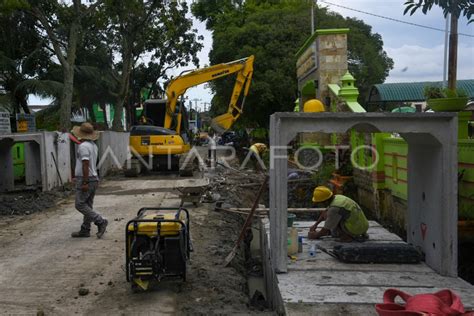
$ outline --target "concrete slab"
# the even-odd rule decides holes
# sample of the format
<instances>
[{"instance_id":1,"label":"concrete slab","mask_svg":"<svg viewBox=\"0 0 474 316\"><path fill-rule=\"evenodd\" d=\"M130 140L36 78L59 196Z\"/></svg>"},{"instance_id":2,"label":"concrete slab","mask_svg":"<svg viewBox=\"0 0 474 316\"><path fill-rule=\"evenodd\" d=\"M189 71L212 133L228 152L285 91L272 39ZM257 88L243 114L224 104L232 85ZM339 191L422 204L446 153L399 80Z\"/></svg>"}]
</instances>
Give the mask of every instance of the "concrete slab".
<instances>
[{"instance_id":1,"label":"concrete slab","mask_svg":"<svg viewBox=\"0 0 474 316\"><path fill-rule=\"evenodd\" d=\"M337 287L340 286L352 286L357 285L361 287L382 287L388 284L397 288L403 287L420 288L444 288L447 280L453 289L459 289L472 290L472 286L468 283L458 278L443 277L431 271L423 272L376 271L370 273L354 273L354 270L348 271L340 271L333 273L329 269L321 270L321 273L315 274L314 271L295 271L290 274L282 274L278 277L282 285L287 284L298 283L308 281L313 284L319 286ZM353 267L357 270L357 267ZM292 289L290 292L294 292Z\"/></svg>"},{"instance_id":2,"label":"concrete slab","mask_svg":"<svg viewBox=\"0 0 474 316\"><path fill-rule=\"evenodd\" d=\"M99 156L98 169L100 177L104 177L113 170L117 170L121 169L125 162L129 154L129 150L128 148L129 142L129 138L130 134L127 132L123 132L105 131L100 133L100 136L97 143L99 150Z\"/></svg>"},{"instance_id":3,"label":"concrete slab","mask_svg":"<svg viewBox=\"0 0 474 316\"><path fill-rule=\"evenodd\" d=\"M303 244L303 252L296 255L296 260L287 259L287 273L275 274L272 270L271 263L267 263L264 268L267 288L271 287L269 301L277 311L291 315L376 315L374 304L382 302L384 291L390 288L396 288L412 294L431 293L447 288L452 290L460 296L466 308L474 309L474 286L459 278L443 276L437 273L425 263L415 264L353 264L343 263L318 249L314 257L309 256L309 249L312 243L317 243L318 247L331 248L340 243L333 238L327 238L317 241L305 240ZM399 237L391 233L374 221L370 221L368 232L371 242L384 243L404 243ZM261 220L262 243L264 258L268 258L271 251L270 246L270 227L268 217ZM299 236L306 236L309 228L315 222L309 221L296 221L294 225L298 230Z\"/></svg>"}]
</instances>

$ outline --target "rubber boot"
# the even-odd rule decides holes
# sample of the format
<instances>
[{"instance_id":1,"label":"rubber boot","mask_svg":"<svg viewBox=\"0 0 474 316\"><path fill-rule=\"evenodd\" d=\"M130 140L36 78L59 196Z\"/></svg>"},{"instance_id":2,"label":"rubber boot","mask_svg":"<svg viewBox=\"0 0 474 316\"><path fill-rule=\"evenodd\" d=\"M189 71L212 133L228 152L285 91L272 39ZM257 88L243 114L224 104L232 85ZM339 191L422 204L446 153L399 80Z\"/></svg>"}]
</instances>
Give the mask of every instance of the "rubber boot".
<instances>
[{"instance_id":1,"label":"rubber boot","mask_svg":"<svg viewBox=\"0 0 474 316\"><path fill-rule=\"evenodd\" d=\"M76 238L81 238L90 237L90 230L86 230L82 228L77 232L73 232L71 235L71 237Z\"/></svg>"},{"instance_id":2,"label":"rubber boot","mask_svg":"<svg viewBox=\"0 0 474 316\"><path fill-rule=\"evenodd\" d=\"M97 238L101 238L104 234L106 232L106 228L108 224L108 220L107 219L103 219L102 223L97 225L98 226L98 230L97 235L96 233Z\"/></svg>"}]
</instances>

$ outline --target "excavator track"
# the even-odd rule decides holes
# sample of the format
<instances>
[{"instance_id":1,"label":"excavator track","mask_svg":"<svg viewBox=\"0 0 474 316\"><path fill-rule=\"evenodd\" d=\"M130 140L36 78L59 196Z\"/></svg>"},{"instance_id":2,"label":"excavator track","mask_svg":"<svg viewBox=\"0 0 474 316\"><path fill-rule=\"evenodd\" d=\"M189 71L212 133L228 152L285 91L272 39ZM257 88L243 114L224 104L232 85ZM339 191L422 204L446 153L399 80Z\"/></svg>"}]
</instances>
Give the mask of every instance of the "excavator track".
<instances>
[{"instance_id":1,"label":"excavator track","mask_svg":"<svg viewBox=\"0 0 474 316\"><path fill-rule=\"evenodd\" d=\"M124 166L124 173L125 177L137 177L141 172L141 165L139 160L133 157L134 158L131 158L130 168L127 167L129 166Z\"/></svg>"}]
</instances>

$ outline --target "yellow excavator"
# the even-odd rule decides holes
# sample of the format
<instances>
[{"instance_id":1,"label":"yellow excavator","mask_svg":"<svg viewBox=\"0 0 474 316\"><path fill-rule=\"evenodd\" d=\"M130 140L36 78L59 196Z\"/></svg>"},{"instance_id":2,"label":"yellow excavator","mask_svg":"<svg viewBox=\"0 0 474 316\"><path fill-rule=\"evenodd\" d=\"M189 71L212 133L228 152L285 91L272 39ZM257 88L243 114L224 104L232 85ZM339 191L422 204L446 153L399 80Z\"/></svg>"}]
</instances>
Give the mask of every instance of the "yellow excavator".
<instances>
[{"instance_id":1,"label":"yellow excavator","mask_svg":"<svg viewBox=\"0 0 474 316\"><path fill-rule=\"evenodd\" d=\"M179 171L180 176L193 176L193 170L196 165L196 157L187 157L191 149L192 138L189 134L187 113L182 98L188 88L236 73L236 80L227 112L212 119L211 126L214 130L221 132L229 129L242 113L246 97L252 80L254 55L245 58L191 71L184 72L170 81L166 89L166 99L150 99L145 101L140 119L141 124L133 126L130 131L130 147L132 154L131 160L125 171L125 176L137 176L145 166L148 170L157 169ZM243 96L240 103L239 100L243 90Z\"/></svg>"}]
</instances>

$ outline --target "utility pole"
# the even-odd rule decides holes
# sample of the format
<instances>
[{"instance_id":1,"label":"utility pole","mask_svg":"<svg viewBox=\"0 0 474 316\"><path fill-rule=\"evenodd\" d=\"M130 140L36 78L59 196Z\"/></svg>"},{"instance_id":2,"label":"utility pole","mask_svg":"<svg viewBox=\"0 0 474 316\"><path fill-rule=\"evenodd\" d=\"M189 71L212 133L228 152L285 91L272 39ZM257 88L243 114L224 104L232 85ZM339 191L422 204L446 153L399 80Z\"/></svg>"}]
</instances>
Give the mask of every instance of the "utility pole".
<instances>
[{"instance_id":1,"label":"utility pole","mask_svg":"<svg viewBox=\"0 0 474 316\"><path fill-rule=\"evenodd\" d=\"M444 54L444 58L443 63L444 61L443 74L443 87L446 88L447 86L447 72L448 56L448 52L449 40L448 42L449 36L449 30L451 14L447 14L446 18L445 35L445 41Z\"/></svg>"},{"instance_id":2,"label":"utility pole","mask_svg":"<svg viewBox=\"0 0 474 316\"><path fill-rule=\"evenodd\" d=\"M198 101L201 101L201 99L195 98L190 101L193 101L195 102L195 108L197 112L198 110Z\"/></svg>"},{"instance_id":3,"label":"utility pole","mask_svg":"<svg viewBox=\"0 0 474 316\"><path fill-rule=\"evenodd\" d=\"M316 23L315 8L317 8L317 0L312 0L311 3L311 30L310 34L313 34L316 28Z\"/></svg>"},{"instance_id":4,"label":"utility pole","mask_svg":"<svg viewBox=\"0 0 474 316\"><path fill-rule=\"evenodd\" d=\"M315 11L317 8L317 0L313 0L311 1L312 5L312 8L311 13L312 19L311 23L312 25L311 36L316 30L316 16ZM313 55L314 61L317 68L318 66L318 58L317 53L318 49L317 45L317 41L314 41L312 45ZM300 111L303 111L303 107L302 96L300 99ZM317 88L316 97L320 97L319 86Z\"/></svg>"},{"instance_id":5,"label":"utility pole","mask_svg":"<svg viewBox=\"0 0 474 316\"><path fill-rule=\"evenodd\" d=\"M459 16L452 12L451 17L450 25L449 48L448 74L448 88L452 90L456 90L457 65L457 61L458 39L458 22Z\"/></svg>"},{"instance_id":6,"label":"utility pole","mask_svg":"<svg viewBox=\"0 0 474 316\"><path fill-rule=\"evenodd\" d=\"M199 110L198 105L198 101L201 101L201 99L195 98L191 100L190 101L191 105L193 100L195 103L195 111L194 120L192 119L193 117L191 110L190 112L190 120L193 124L194 122L194 129L197 130L198 126L198 112Z\"/></svg>"},{"instance_id":7,"label":"utility pole","mask_svg":"<svg viewBox=\"0 0 474 316\"><path fill-rule=\"evenodd\" d=\"M208 111L207 110L207 105L211 105L210 104L209 102L202 102L202 103L204 107L204 112Z\"/></svg>"}]
</instances>

